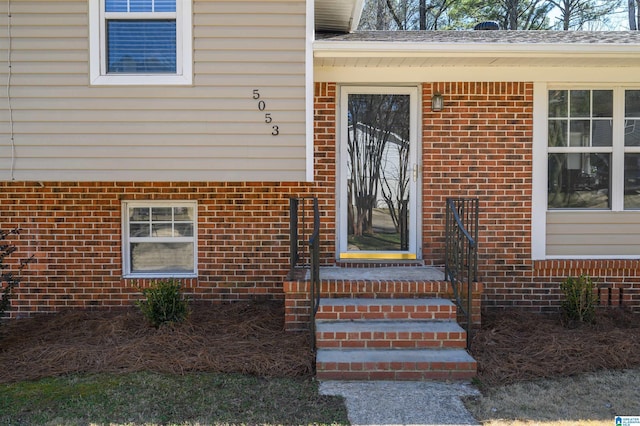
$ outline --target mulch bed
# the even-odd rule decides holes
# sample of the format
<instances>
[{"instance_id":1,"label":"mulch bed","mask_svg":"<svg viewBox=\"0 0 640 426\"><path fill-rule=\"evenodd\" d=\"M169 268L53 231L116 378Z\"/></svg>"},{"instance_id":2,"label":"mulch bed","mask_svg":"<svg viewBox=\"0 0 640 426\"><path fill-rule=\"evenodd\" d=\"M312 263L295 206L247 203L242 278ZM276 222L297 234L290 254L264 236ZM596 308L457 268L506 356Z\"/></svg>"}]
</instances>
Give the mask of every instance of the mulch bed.
<instances>
[{"instance_id":1,"label":"mulch bed","mask_svg":"<svg viewBox=\"0 0 640 426\"><path fill-rule=\"evenodd\" d=\"M0 325L0 382L30 380L73 373L123 373L143 370L179 374L202 371L217 372L233 372L270 377L311 376L313 369L313 355L310 347L308 333L292 333L284 331L284 311L282 303L273 302L221 304L192 304L188 321L182 324L152 328L136 308L115 311L97 310L73 310L56 314L42 315L30 319L12 320Z\"/></svg>"},{"instance_id":2,"label":"mulch bed","mask_svg":"<svg viewBox=\"0 0 640 426\"><path fill-rule=\"evenodd\" d=\"M493 386L541 378L560 377L601 370L614 370L632 368L640 368L640 314L636 314L620 309L604 309L597 312L596 324L563 324L560 314L546 315L517 311L495 312L483 315L483 327L473 335L472 354L479 364L478 380L484 385Z\"/></svg>"},{"instance_id":3,"label":"mulch bed","mask_svg":"<svg viewBox=\"0 0 640 426\"><path fill-rule=\"evenodd\" d=\"M265 377L312 377L314 360L308 334L284 332L284 310L281 302L239 302L227 304L192 304L190 317L186 323L156 329L150 326L136 308L112 311L96 310L74 310L27 319L6 321L0 325L0 383L36 379L73 373L118 373L144 370L180 374L203 371L216 372L234 372ZM474 333L471 353L479 362L479 380L483 385L492 386L539 378L564 376L604 369L640 368L640 315L617 310L599 311L597 324L565 328L558 317L516 311L484 314L482 329Z\"/></svg>"}]
</instances>

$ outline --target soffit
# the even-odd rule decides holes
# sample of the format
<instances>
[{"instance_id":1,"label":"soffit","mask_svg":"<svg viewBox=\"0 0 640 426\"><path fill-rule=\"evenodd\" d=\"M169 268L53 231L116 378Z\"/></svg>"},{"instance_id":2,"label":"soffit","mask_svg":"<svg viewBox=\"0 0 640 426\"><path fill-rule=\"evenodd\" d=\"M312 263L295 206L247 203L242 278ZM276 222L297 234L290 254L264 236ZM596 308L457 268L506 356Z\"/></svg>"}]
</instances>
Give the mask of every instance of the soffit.
<instances>
[{"instance_id":1,"label":"soffit","mask_svg":"<svg viewBox=\"0 0 640 426\"><path fill-rule=\"evenodd\" d=\"M363 0L315 0L315 30L321 32L326 32L347 33L353 31L357 26L360 16L362 10Z\"/></svg>"}]
</instances>

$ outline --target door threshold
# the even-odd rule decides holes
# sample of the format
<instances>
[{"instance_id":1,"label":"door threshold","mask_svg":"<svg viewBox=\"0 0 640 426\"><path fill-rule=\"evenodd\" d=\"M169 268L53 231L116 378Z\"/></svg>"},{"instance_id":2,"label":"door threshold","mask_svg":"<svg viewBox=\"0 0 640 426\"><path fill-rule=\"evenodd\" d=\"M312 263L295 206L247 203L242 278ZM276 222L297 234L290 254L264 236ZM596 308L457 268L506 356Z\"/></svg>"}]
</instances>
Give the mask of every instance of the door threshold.
<instances>
[{"instance_id":1,"label":"door threshold","mask_svg":"<svg viewBox=\"0 0 640 426\"><path fill-rule=\"evenodd\" d=\"M340 259L335 262L337 267L361 268L388 267L419 267L424 266L423 261L418 259Z\"/></svg>"}]
</instances>

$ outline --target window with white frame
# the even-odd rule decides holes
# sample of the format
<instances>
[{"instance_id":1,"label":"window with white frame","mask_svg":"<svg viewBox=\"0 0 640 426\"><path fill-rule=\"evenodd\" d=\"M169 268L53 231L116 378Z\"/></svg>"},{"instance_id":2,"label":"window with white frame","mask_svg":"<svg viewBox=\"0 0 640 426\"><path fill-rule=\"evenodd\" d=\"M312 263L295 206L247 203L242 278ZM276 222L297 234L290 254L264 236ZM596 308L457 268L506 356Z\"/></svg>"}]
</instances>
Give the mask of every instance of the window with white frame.
<instances>
[{"instance_id":1,"label":"window with white frame","mask_svg":"<svg viewBox=\"0 0 640 426\"><path fill-rule=\"evenodd\" d=\"M140 84L144 85L161 84L192 84L192 59L191 0L90 0L91 61L90 68L92 84Z\"/></svg>"},{"instance_id":2,"label":"window with white frame","mask_svg":"<svg viewBox=\"0 0 640 426\"><path fill-rule=\"evenodd\" d=\"M548 163L547 206L549 210L560 209L602 209L614 211L640 209L640 90L616 89L553 89L548 91L548 111L547 156Z\"/></svg>"},{"instance_id":3,"label":"window with white frame","mask_svg":"<svg viewBox=\"0 0 640 426\"><path fill-rule=\"evenodd\" d=\"M166 277L194 276L196 272L197 222L197 206L195 202L124 202L123 207L123 261L124 275L132 277Z\"/></svg>"},{"instance_id":4,"label":"window with white frame","mask_svg":"<svg viewBox=\"0 0 640 426\"><path fill-rule=\"evenodd\" d=\"M640 209L640 90L625 90L624 113L625 119L624 126L624 210Z\"/></svg>"}]
</instances>

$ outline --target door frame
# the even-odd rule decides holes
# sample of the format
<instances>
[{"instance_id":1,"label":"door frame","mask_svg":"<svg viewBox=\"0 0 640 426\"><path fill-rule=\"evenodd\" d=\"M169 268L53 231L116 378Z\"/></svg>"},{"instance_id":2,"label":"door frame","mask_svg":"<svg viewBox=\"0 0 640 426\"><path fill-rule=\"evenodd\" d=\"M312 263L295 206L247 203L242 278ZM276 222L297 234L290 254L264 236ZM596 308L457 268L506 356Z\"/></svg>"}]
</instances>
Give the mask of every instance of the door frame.
<instances>
[{"instance_id":1,"label":"door frame","mask_svg":"<svg viewBox=\"0 0 640 426\"><path fill-rule=\"evenodd\" d=\"M422 123L420 87L416 85L405 86L391 85L339 85L338 90L338 101L336 115L337 128L336 191L336 259L341 260L357 259L364 260L413 260L422 258L422 217L421 213L422 199L422 154L421 133ZM397 94L410 96L410 160L414 174L410 184L409 211L409 249L405 251L348 251L347 187L345 178L347 167L347 130L348 122L346 115L349 94Z\"/></svg>"}]
</instances>

